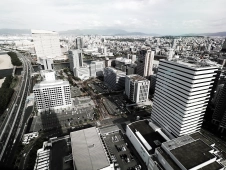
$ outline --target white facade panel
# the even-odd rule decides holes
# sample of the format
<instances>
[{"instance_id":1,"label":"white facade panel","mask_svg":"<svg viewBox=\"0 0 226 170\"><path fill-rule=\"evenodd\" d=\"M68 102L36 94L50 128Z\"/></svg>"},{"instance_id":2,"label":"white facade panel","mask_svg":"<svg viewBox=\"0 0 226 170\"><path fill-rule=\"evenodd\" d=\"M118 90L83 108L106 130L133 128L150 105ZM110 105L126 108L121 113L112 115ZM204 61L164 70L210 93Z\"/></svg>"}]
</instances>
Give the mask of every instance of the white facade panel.
<instances>
[{"instance_id":1,"label":"white facade panel","mask_svg":"<svg viewBox=\"0 0 226 170\"><path fill-rule=\"evenodd\" d=\"M173 61L169 61L161 60L159 66L159 71L157 75L157 78L151 119L161 126L167 132L172 135L172 134L176 137L194 132L199 130L201 126L203 120L203 116L210 96L210 92L217 67L207 66L197 66L194 64Z\"/></svg>"}]
</instances>

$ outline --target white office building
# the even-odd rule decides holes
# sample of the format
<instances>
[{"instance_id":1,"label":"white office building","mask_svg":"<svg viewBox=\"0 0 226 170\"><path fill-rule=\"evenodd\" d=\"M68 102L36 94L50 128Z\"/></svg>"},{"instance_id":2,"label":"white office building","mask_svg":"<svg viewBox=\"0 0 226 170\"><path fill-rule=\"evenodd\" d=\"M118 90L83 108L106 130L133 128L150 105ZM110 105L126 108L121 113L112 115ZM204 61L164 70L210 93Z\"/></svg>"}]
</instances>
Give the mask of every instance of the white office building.
<instances>
[{"instance_id":1,"label":"white office building","mask_svg":"<svg viewBox=\"0 0 226 170\"><path fill-rule=\"evenodd\" d=\"M133 102L137 103L146 102L148 99L149 91L150 81L141 76L137 75L138 74L135 74L131 75L127 75L125 79L125 92L128 98Z\"/></svg>"},{"instance_id":2,"label":"white office building","mask_svg":"<svg viewBox=\"0 0 226 170\"><path fill-rule=\"evenodd\" d=\"M51 68L47 68L45 63L43 63L48 61L45 59L53 59L62 55L60 47L59 35L58 33L53 31L37 30L31 30L32 36L34 43L36 53L37 57L37 62L41 64L42 65L44 65L45 69L49 69ZM47 65L48 67L48 64Z\"/></svg>"},{"instance_id":3,"label":"white office building","mask_svg":"<svg viewBox=\"0 0 226 170\"><path fill-rule=\"evenodd\" d=\"M213 73L218 69L215 65L211 65L204 62L200 62L190 61L186 59L182 60L176 60L168 61L164 60L160 60L160 63L158 71L152 112L151 119L156 123L169 134L172 138L195 132L200 130L203 120L203 118L210 95L212 84L214 80L214 75L217 73Z\"/></svg>"},{"instance_id":4,"label":"white office building","mask_svg":"<svg viewBox=\"0 0 226 170\"><path fill-rule=\"evenodd\" d=\"M55 81L55 76L54 71L48 70L44 70L46 71L42 71L41 74L43 77L44 81L40 82L39 84L35 84L35 85L33 88L33 90L35 97L37 109L39 112L46 111L51 110L49 109L67 108L71 106L71 99L70 86L68 81L56 80Z\"/></svg>"}]
</instances>

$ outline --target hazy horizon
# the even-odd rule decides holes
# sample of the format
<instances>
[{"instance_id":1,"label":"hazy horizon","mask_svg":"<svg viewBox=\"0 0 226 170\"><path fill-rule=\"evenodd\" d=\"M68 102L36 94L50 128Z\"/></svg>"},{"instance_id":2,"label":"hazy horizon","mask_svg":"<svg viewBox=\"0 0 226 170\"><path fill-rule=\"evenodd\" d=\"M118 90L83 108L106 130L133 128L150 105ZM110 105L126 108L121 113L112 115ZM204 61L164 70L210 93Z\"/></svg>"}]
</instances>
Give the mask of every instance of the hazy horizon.
<instances>
[{"instance_id":1,"label":"hazy horizon","mask_svg":"<svg viewBox=\"0 0 226 170\"><path fill-rule=\"evenodd\" d=\"M73 0L75 1L67 0L62 1L56 0L50 0L46 1L42 0L34 0L30 1L26 0L8 0L0 2L0 13L1 17L0 20L1 23L0 28L17 29L40 29L60 31L79 29L121 29L130 32L154 33L164 35L173 35L195 33L209 33L226 31L226 12L225 8L226 4L226 0L188 0L122 0L124 1L116 0Z\"/></svg>"}]
</instances>

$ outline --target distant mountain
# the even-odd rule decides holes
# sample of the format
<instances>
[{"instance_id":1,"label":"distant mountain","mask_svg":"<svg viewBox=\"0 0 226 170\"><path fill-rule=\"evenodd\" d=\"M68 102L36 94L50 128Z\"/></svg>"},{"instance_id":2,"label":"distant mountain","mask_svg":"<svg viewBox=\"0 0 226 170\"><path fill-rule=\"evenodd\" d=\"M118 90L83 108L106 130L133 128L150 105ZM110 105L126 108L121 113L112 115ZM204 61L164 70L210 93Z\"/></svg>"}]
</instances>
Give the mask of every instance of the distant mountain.
<instances>
[{"instance_id":1,"label":"distant mountain","mask_svg":"<svg viewBox=\"0 0 226 170\"><path fill-rule=\"evenodd\" d=\"M182 36L226 36L226 32L218 32L214 33L193 33L181 35Z\"/></svg>"},{"instance_id":2,"label":"distant mountain","mask_svg":"<svg viewBox=\"0 0 226 170\"><path fill-rule=\"evenodd\" d=\"M31 30L29 29L0 29L0 34L14 35L19 34L31 34Z\"/></svg>"},{"instance_id":3,"label":"distant mountain","mask_svg":"<svg viewBox=\"0 0 226 170\"><path fill-rule=\"evenodd\" d=\"M60 34L65 35L114 35L118 36L117 35L121 36L132 35L151 35L155 36L158 34L148 34L140 32L128 32L124 30L118 29L84 29L82 30L78 29L74 29L76 30L72 30L64 31L60 32Z\"/></svg>"}]
</instances>

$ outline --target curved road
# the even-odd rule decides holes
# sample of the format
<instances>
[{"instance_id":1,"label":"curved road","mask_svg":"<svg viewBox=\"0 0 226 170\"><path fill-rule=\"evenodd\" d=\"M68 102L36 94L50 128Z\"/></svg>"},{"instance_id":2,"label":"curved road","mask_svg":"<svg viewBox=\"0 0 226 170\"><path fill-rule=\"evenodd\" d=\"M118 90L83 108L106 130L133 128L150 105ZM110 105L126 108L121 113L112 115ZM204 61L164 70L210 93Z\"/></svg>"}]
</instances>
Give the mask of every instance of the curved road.
<instances>
[{"instance_id":1,"label":"curved road","mask_svg":"<svg viewBox=\"0 0 226 170\"><path fill-rule=\"evenodd\" d=\"M31 64L30 63L24 56L19 53L17 53L18 57L20 58L23 63L23 77L19 92L18 92L16 97L12 108L9 108L9 116L6 124L3 129L0 133L0 167L7 167L11 168L13 166L12 163L16 148L22 136L24 127L25 125L25 121L21 121L23 120L23 114L25 107L26 98L29 92L30 84L30 78L31 74L30 72L31 68Z\"/></svg>"}]
</instances>

